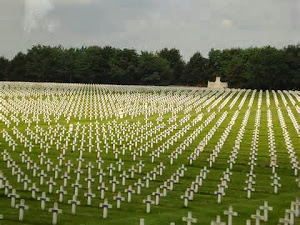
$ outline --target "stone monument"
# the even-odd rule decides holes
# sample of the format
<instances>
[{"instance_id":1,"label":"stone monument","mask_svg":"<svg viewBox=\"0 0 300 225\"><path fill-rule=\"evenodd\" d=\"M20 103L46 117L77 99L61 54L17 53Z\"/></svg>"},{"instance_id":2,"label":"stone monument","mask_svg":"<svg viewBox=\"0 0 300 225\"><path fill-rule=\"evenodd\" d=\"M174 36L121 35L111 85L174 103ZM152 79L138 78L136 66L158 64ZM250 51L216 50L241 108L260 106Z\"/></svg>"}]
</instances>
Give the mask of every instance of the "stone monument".
<instances>
[{"instance_id":1,"label":"stone monument","mask_svg":"<svg viewBox=\"0 0 300 225\"><path fill-rule=\"evenodd\" d=\"M216 81L214 82L208 82L208 84L207 88L214 89L223 89L228 88L228 83L226 82L221 82L221 81L220 77L216 77Z\"/></svg>"}]
</instances>

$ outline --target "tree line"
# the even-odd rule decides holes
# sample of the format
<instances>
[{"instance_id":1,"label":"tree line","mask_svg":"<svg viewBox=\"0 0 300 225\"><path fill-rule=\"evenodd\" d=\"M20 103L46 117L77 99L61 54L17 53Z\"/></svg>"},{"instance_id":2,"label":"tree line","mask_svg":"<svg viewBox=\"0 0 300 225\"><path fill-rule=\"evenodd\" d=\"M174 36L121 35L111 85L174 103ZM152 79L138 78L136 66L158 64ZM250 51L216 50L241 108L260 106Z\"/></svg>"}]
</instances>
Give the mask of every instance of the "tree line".
<instances>
[{"instance_id":1,"label":"tree line","mask_svg":"<svg viewBox=\"0 0 300 225\"><path fill-rule=\"evenodd\" d=\"M133 49L121 49L108 46L103 47L95 46L76 48L64 48L60 46L55 47L38 45L34 46L25 53L19 52L15 57L10 60L0 56L0 80L13 81L56 82L94 83L111 84L167 85L179 85L206 86L207 81L213 81L216 76L220 76L222 81L228 82L229 87L259 89L299 89L300 85L300 44L297 45L290 45L282 49L278 49L270 46L260 47L253 47L244 49L236 48L221 50L211 49L207 58L203 57L199 51L193 54L189 61L185 62L182 57L179 50L174 48L170 49L165 48L156 52L143 51L139 53Z\"/></svg>"}]
</instances>

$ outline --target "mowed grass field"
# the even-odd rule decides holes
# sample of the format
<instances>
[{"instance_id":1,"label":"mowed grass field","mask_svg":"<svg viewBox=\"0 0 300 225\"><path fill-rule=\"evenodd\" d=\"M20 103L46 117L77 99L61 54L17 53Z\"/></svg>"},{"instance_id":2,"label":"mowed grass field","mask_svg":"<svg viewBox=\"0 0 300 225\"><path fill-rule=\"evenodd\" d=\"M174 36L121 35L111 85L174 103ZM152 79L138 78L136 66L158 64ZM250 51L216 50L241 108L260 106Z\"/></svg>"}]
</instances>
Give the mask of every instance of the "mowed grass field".
<instances>
[{"instance_id":1,"label":"mowed grass field","mask_svg":"<svg viewBox=\"0 0 300 225\"><path fill-rule=\"evenodd\" d=\"M46 204L46 210L41 210L39 200L31 198L31 191L23 190L23 182L19 182L0 154L0 170L12 186L29 207L25 212L23 222L18 221L19 210L10 207L10 199L4 193L4 189L0 189L0 212L4 217L0 224L7 225L52 224L52 214L47 211L59 199L56 192L63 183L61 177L67 170L65 163L69 160L73 163L63 202L58 204L63 213L58 215L58 224L71 225L96 225L100 224L115 225L138 225L140 218L145 218L145 225L187 224L181 220L190 212L198 220L197 224L208 224L220 214L223 222L227 222L227 217L222 213L231 205L239 216L233 218L233 224L246 224L246 220L266 201L274 208L269 213L269 220L260 224L279 224L279 218L284 218L285 212L300 194L294 173L280 123L274 94L270 91L270 104L268 108L266 92L261 94L261 106L259 106L259 91L252 95L253 91L237 90L216 91L203 89L146 87L142 88L127 86L8 83L0 83L0 126L1 130L0 143L0 153L7 151L10 157L22 171L29 179L39 187L38 197L44 191L50 199ZM299 125L300 115L295 106L300 106L299 93L290 96L294 99L295 105L284 92L283 97L276 91L280 108L297 158L300 154L300 138L287 110L288 105ZM250 113L234 165L231 170L232 174L221 203L217 204L216 190L224 171L229 167L228 161L233 149L248 108ZM186 166L185 176L180 178L179 183L174 184L174 190L167 190L167 196L160 197L160 205L151 205L151 212L146 214L146 205L142 202L173 175L182 164ZM43 169L47 174L45 181L54 176L53 168L59 164L59 157L65 144L66 149L63 162L52 193L48 193L48 184L40 185L40 177L34 177L31 169L27 170L27 163L22 163L20 154L24 151L31 160L30 168L35 162L39 168L37 174ZM254 169L255 179L254 191L249 200L245 191L247 176L250 170L249 160L252 144L255 118L260 107L260 118L256 165ZM279 177L281 186L277 194L273 193L271 176L267 112L271 111L278 167L275 171ZM100 198L97 158L96 145L97 135L100 141L99 145L103 162L101 166L106 174L103 179L108 189L105 195L112 207L108 212L108 218L102 219L102 209L98 205L104 201ZM127 202L127 195L124 191L131 184L136 191L134 184L162 162L165 167L162 175L151 181L148 188L143 187L140 195L133 194L131 203ZM210 171L188 207L184 207L181 197L205 165ZM74 189L71 185L76 181L75 171L78 167L79 149L82 141L82 172L79 182L82 186L77 197L81 204L77 206L76 215L71 214L71 206L67 201L73 198ZM203 150L190 166L188 158L227 110L227 115L208 141ZM239 113L212 166L207 161L237 110ZM91 185L92 192L97 195L92 201L92 205L88 206L84 194L88 189L85 179L88 175L86 166L90 161L93 165L92 176L95 180ZM124 170L129 175L128 170L133 166L138 170L137 163L141 160L145 165L142 173L135 172L135 177L126 179L126 185L121 185L120 175ZM116 169L112 172L119 182L115 193L112 192L108 167L112 163ZM189 140L188 145L171 166L169 155ZM47 173L45 164L41 165L39 156L41 152L52 161L51 170ZM117 209L113 197L120 191L126 200L121 203L121 208ZM159 149L164 149L152 163L150 154ZM200 126L204 127L193 139L188 137ZM182 132L175 141L167 146L167 141L178 133ZM24 139L33 145L31 153L24 145ZM116 163L120 158L125 163L118 172ZM131 153L135 150L140 153L134 161ZM203 123L214 113L214 118L207 124ZM203 118L197 122L191 122L201 114ZM253 103L249 108L250 97L254 96ZM73 153L71 143L77 144ZM49 142L52 135L54 139L52 146ZM47 154L45 147L47 143L50 147ZM70 124L73 124L73 129L68 133ZM89 139L93 146L89 152ZM115 156L116 148L119 152L117 160ZM10 143L16 143L15 151ZM57 151L56 147L56 141L60 143ZM189 124L188 130L181 131ZM132 150L128 144L132 141ZM236 103L229 107L236 98ZM122 155L122 147L126 149ZM79 129L76 135L76 125ZM300 224L298 219L294 224ZM181 118L188 118L181 122ZM42 149L39 142L43 143Z\"/></svg>"}]
</instances>

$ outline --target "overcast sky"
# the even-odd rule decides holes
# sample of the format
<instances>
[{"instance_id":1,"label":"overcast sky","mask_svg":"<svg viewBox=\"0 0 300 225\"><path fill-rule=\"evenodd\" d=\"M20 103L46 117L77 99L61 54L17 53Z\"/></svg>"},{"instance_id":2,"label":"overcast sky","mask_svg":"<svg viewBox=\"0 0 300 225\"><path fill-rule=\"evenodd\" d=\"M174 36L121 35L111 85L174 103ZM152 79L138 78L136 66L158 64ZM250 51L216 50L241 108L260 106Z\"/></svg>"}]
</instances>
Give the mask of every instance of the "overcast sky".
<instances>
[{"instance_id":1,"label":"overcast sky","mask_svg":"<svg viewBox=\"0 0 300 225\"><path fill-rule=\"evenodd\" d=\"M155 51L166 47L170 48L174 47L179 49L186 61L194 52L200 51L205 57L211 48L220 49L235 47L244 47L270 45L279 47L300 42L300 0L0 0L0 54L10 58L20 51L25 51L34 44L59 45L66 47L74 47L94 45L104 46L109 45L116 47Z\"/></svg>"}]
</instances>

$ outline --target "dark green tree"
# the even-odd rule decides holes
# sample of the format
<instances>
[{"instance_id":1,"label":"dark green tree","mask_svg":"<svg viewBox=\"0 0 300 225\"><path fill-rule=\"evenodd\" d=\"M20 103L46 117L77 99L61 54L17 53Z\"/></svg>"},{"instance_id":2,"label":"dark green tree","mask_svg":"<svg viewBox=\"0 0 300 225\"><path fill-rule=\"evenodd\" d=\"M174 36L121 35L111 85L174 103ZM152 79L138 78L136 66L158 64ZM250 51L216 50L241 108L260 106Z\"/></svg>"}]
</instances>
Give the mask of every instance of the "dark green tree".
<instances>
[{"instance_id":1,"label":"dark green tree","mask_svg":"<svg viewBox=\"0 0 300 225\"><path fill-rule=\"evenodd\" d=\"M171 49L165 48L158 52L158 54L159 56L167 60L172 71L171 72L170 84L180 84L184 81L181 80L185 67L185 63L183 60L179 50L174 48Z\"/></svg>"},{"instance_id":2,"label":"dark green tree","mask_svg":"<svg viewBox=\"0 0 300 225\"><path fill-rule=\"evenodd\" d=\"M114 83L119 84L134 84L138 83L136 79L135 79L137 75L136 75L138 63L138 55L135 50L127 49L122 50L118 49L119 50L116 50L114 55L110 58L109 64L111 71L111 79Z\"/></svg>"},{"instance_id":3,"label":"dark green tree","mask_svg":"<svg viewBox=\"0 0 300 225\"><path fill-rule=\"evenodd\" d=\"M171 75L172 71L167 60L163 58L162 58L155 54L150 52L142 52L139 58L137 70L137 79L141 81L139 82L142 84L157 85L169 85L171 82Z\"/></svg>"},{"instance_id":4,"label":"dark green tree","mask_svg":"<svg viewBox=\"0 0 300 225\"><path fill-rule=\"evenodd\" d=\"M209 60L203 57L202 56L200 52L196 52L190 59L185 68L184 74L183 75L182 80L185 84L192 85L202 85L202 86L206 85L210 75Z\"/></svg>"},{"instance_id":5,"label":"dark green tree","mask_svg":"<svg viewBox=\"0 0 300 225\"><path fill-rule=\"evenodd\" d=\"M10 62L9 60L3 57L0 57L0 80L6 80L8 76L8 70Z\"/></svg>"},{"instance_id":6,"label":"dark green tree","mask_svg":"<svg viewBox=\"0 0 300 225\"><path fill-rule=\"evenodd\" d=\"M269 46L266 47L250 49L252 51L246 64L246 71L248 79L248 88L267 89L286 89L289 85L289 81L291 78L291 74L289 68L288 62L283 51Z\"/></svg>"},{"instance_id":7,"label":"dark green tree","mask_svg":"<svg viewBox=\"0 0 300 225\"><path fill-rule=\"evenodd\" d=\"M89 48L88 49L88 61L89 69L90 73L92 73L96 83L114 83L112 79L111 78L111 72L110 61L111 57L115 54L116 49L109 46L106 46L102 48L100 47L94 46Z\"/></svg>"},{"instance_id":8,"label":"dark green tree","mask_svg":"<svg viewBox=\"0 0 300 225\"><path fill-rule=\"evenodd\" d=\"M28 50L26 54L20 52L10 61L0 56L0 79L4 80L27 81L97 83L162 85L181 84L206 86L207 80L214 80L215 76L220 76L223 81L227 81L230 87L244 88L269 89L300 89L300 44L296 45L290 45L282 49L277 49L269 46L263 47L245 48L247 49L234 48L222 50L210 50L208 59L205 59L198 51L192 56L187 64L182 60L179 50L173 48L169 49L165 48L160 51L155 53L149 52L143 52L139 55L134 49L119 49L108 46L102 47L94 46L88 47L64 49L60 46L55 47L39 45L34 46Z\"/></svg>"},{"instance_id":9,"label":"dark green tree","mask_svg":"<svg viewBox=\"0 0 300 225\"><path fill-rule=\"evenodd\" d=\"M291 78L289 88L292 89L300 89L300 44L296 44L298 45L289 45L283 49L285 53L287 58L290 71L291 75Z\"/></svg>"},{"instance_id":10,"label":"dark green tree","mask_svg":"<svg viewBox=\"0 0 300 225\"><path fill-rule=\"evenodd\" d=\"M62 49L60 46L56 47L37 45L28 50L26 57L26 77L31 81L61 81L60 74L60 65Z\"/></svg>"},{"instance_id":11,"label":"dark green tree","mask_svg":"<svg viewBox=\"0 0 300 225\"><path fill-rule=\"evenodd\" d=\"M27 63L26 55L20 52L10 61L8 69L8 75L7 80L14 81L30 81L28 77L26 75L26 61Z\"/></svg>"}]
</instances>

